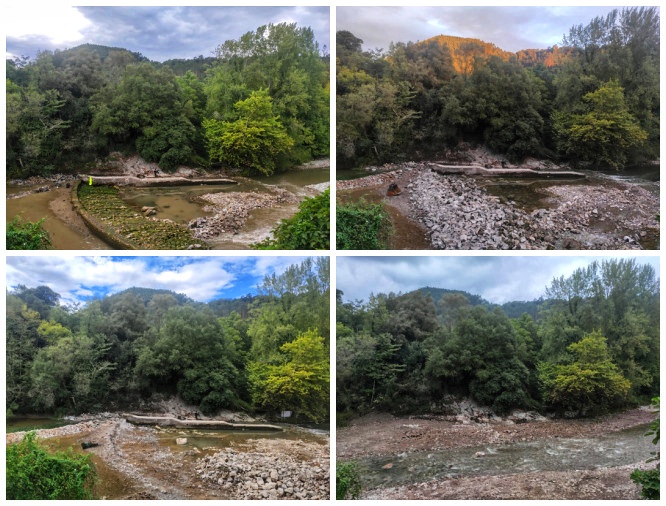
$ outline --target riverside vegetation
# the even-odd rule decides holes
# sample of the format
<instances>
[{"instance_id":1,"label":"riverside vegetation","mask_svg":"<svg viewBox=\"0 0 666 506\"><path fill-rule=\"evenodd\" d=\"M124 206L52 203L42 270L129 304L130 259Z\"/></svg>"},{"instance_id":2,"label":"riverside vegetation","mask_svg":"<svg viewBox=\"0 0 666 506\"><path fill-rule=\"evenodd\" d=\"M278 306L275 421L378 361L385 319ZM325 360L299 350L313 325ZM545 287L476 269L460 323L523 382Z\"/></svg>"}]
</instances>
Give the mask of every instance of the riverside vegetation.
<instances>
[{"instance_id":1,"label":"riverside vegetation","mask_svg":"<svg viewBox=\"0 0 666 506\"><path fill-rule=\"evenodd\" d=\"M65 307L59 304L59 295L46 287L18 287L7 295L7 416L43 413L65 415L88 413L92 421L76 425L76 432L89 433L103 442L101 455L111 454L121 472L135 465L124 461L118 445L129 442L142 449L132 458L145 459L150 455L159 431L133 430L115 415L97 413L144 409L156 399L177 397L207 417L215 418L221 412L243 412L275 419L286 409L294 412L291 420L300 423L324 423L329 416L329 258L308 259L281 274L264 278L259 295L230 300L220 299L203 305L170 291L135 288L93 301L82 307ZM323 492L319 488L327 472L322 468L316 478L317 486L306 494L298 479L283 493L313 497ZM301 457L321 444L303 443ZM197 455L194 449L191 480L196 478ZM282 451L290 452L286 443L271 450L277 456ZM18 457L26 453L18 448L10 450ZM20 484L8 481L8 490ZM316 460L326 461L322 453Z\"/></svg>"},{"instance_id":2,"label":"riverside vegetation","mask_svg":"<svg viewBox=\"0 0 666 506\"><path fill-rule=\"evenodd\" d=\"M411 452L497 443L507 438L500 416L509 416L510 424L525 423L507 441L527 441L585 433L566 428L572 418L598 417L646 404L659 393L659 283L653 268L630 259L595 262L566 278L554 278L541 300L494 305L472 294L429 287L403 294L375 294L368 301L344 302L338 291L336 341L338 456L342 463L353 461L353 456L393 455L400 460ZM612 415L596 429L585 423L587 434L603 434L647 422L647 411L620 415L616 426ZM368 431L381 434L390 443L360 449L358 438ZM560 424L541 427L538 420L547 421L538 412L565 419ZM388 413L398 418L372 418L379 413ZM397 492L389 498L406 497ZM490 497L501 498L501 490ZM624 474L628 483L630 470Z\"/></svg>"},{"instance_id":3,"label":"riverside vegetation","mask_svg":"<svg viewBox=\"0 0 666 506\"><path fill-rule=\"evenodd\" d=\"M8 178L22 179L39 177L60 180L62 174L116 175L113 165L118 158L131 158L137 154L145 163L154 164L148 174L151 178L184 171L189 177L223 171L226 175L269 176L329 155L329 78L328 55L320 49L310 28L287 23L263 25L241 37L220 44L214 57L152 62L140 54L121 49L87 44L63 51L42 51L33 61L23 57L7 61L7 157L6 162ZM165 233L159 229L176 227L139 216L139 222L132 225L138 231L128 240L143 248L176 249L195 245L187 229ZM311 243L301 240L300 248L315 249L323 247L321 241ZM328 235L323 228L317 234Z\"/></svg>"},{"instance_id":4,"label":"riverside vegetation","mask_svg":"<svg viewBox=\"0 0 666 506\"><path fill-rule=\"evenodd\" d=\"M432 159L462 142L478 143L514 163L530 157L570 163L578 168L618 168L644 160L659 159L659 39L659 10L655 7L632 7L614 10L605 17L596 17L587 24L573 25L560 46L509 53L481 40L441 36L418 42L394 42L387 51L362 51L362 39L347 31L337 32L336 142L338 169L420 159Z\"/></svg>"}]
</instances>

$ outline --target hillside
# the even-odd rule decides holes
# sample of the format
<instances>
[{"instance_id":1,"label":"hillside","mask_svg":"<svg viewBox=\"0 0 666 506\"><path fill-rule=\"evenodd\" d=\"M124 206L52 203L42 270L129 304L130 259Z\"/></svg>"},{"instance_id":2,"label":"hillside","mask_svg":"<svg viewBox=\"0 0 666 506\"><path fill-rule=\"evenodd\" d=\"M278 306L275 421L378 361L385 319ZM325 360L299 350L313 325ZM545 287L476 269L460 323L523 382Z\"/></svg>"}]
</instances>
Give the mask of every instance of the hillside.
<instances>
[{"instance_id":1,"label":"hillside","mask_svg":"<svg viewBox=\"0 0 666 506\"><path fill-rule=\"evenodd\" d=\"M446 35L439 35L418 43L426 45L434 41L441 45L449 48L453 66L456 72L463 74L471 74L474 68L475 58L487 59L495 55L505 61L514 58L525 67L535 67L540 64L546 67L551 67L562 65L573 52L573 48L555 46L545 49L524 49L515 53L503 50L494 44L475 38L469 38Z\"/></svg>"}]
</instances>

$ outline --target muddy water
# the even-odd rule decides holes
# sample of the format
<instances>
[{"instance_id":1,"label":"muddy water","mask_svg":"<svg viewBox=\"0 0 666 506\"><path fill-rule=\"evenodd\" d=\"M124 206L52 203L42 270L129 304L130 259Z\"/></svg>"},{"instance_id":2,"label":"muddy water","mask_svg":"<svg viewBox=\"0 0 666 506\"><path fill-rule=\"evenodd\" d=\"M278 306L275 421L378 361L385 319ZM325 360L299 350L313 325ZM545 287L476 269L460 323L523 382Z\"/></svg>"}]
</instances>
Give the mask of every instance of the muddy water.
<instances>
[{"instance_id":1,"label":"muddy water","mask_svg":"<svg viewBox=\"0 0 666 506\"><path fill-rule=\"evenodd\" d=\"M514 474L543 471L587 470L631 464L645 461L655 449L650 437L644 437L649 425L645 425L593 438L555 438L547 440L483 446L431 452L406 453L393 457L371 458L360 461L365 486L370 489L383 485L396 486L432 480L476 476Z\"/></svg>"},{"instance_id":2,"label":"muddy water","mask_svg":"<svg viewBox=\"0 0 666 506\"><path fill-rule=\"evenodd\" d=\"M35 222L46 217L43 227L48 233L54 249L88 250L93 249L112 249L109 245L90 233L83 234L56 216L50 207L50 203L55 197L54 192L34 193L21 198L6 200L6 214L7 222L11 221L15 216L19 215L25 220ZM8 195L32 189L31 187L16 187L6 186Z\"/></svg>"},{"instance_id":3,"label":"muddy water","mask_svg":"<svg viewBox=\"0 0 666 506\"><path fill-rule=\"evenodd\" d=\"M6 420L6 432L9 433L34 430L55 428L76 423L78 422L52 417L11 417Z\"/></svg>"},{"instance_id":4,"label":"muddy water","mask_svg":"<svg viewBox=\"0 0 666 506\"><path fill-rule=\"evenodd\" d=\"M121 197L129 204L138 208L148 206L157 208L157 218L166 218L184 224L194 218L211 214L203 210L203 205L193 201L196 196L208 193L225 192L266 192L270 190L268 185L283 188L299 196L314 195L314 191L310 191L304 186L330 181L330 172L328 168L297 170L272 176L253 179L242 178L238 184L140 188L126 187L121 190ZM53 191L31 194L21 198L7 200L7 222L19 214L25 219L35 221L45 218L44 228L49 232L54 249L90 250L95 249L111 249L111 247L95 236L76 229L55 215L49 204L56 197ZM298 205L269 209L263 209L252 212L242 233L230 239L217 241L211 245L215 249L247 249L249 244L264 238L280 220L291 216L297 211ZM6 186L8 195L35 189L27 186Z\"/></svg>"}]
</instances>

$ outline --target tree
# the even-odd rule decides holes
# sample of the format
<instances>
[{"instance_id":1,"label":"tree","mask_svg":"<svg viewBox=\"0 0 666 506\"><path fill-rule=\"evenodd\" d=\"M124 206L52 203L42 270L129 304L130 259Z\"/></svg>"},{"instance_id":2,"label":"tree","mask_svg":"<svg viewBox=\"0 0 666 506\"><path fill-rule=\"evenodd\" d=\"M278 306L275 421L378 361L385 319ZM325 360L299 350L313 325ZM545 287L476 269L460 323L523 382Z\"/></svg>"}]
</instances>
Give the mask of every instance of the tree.
<instances>
[{"instance_id":1,"label":"tree","mask_svg":"<svg viewBox=\"0 0 666 506\"><path fill-rule=\"evenodd\" d=\"M568 350L572 356L572 361L566 364L556 365L545 363L540 366L540 377L544 402L559 412L573 412L580 415L594 414L604 412L614 407L622 405L630 388L630 383L621 373L610 357L605 337L598 331L587 335L580 341L569 345Z\"/></svg>"},{"instance_id":2,"label":"tree","mask_svg":"<svg viewBox=\"0 0 666 506\"><path fill-rule=\"evenodd\" d=\"M262 362L252 362L248 365L253 401L257 407L274 412L288 410L311 421L318 422L327 418L328 414L329 384L330 380L329 369L329 357L324 345L324 339L315 331L309 331L300 335L293 341L283 344L281 349L285 357L281 363L273 364Z\"/></svg>"},{"instance_id":3,"label":"tree","mask_svg":"<svg viewBox=\"0 0 666 506\"><path fill-rule=\"evenodd\" d=\"M629 111L624 99L623 90L615 79L603 85L596 90L583 96L583 112L578 114L555 114L555 127L559 140L558 144L561 152L577 163L584 163L596 168L610 167L615 169L622 168L625 164L630 150L639 146L647 140L647 135Z\"/></svg>"},{"instance_id":4,"label":"tree","mask_svg":"<svg viewBox=\"0 0 666 506\"><path fill-rule=\"evenodd\" d=\"M236 112L234 121L221 121L214 119L206 119L203 123L208 141L208 147L211 160L226 164L234 168L239 168L256 172L266 175L272 174L276 167L276 160L279 155L285 153L293 146L294 142L288 135L278 117L273 113L272 100L265 90L258 92L253 92L247 99L237 102L234 106Z\"/></svg>"}]
</instances>

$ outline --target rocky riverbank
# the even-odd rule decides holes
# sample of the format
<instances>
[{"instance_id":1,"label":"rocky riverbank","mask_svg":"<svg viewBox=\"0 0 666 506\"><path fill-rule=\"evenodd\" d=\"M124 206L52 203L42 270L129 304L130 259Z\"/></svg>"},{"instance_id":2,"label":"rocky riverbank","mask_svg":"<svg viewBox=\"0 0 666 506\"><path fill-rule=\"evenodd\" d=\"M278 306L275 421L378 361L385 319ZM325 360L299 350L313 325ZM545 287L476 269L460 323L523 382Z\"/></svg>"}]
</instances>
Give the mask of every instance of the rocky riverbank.
<instances>
[{"instance_id":1,"label":"rocky riverbank","mask_svg":"<svg viewBox=\"0 0 666 506\"><path fill-rule=\"evenodd\" d=\"M659 197L643 187L634 184L591 179L582 183L553 184L546 187L548 206L532 210L523 209L516 202L491 195L481 184L481 179L462 175L444 175L434 172L428 163L411 163L374 168L380 173L357 179L337 182L338 192L365 187L370 192L381 192L385 195L390 184L397 184L402 191L399 195L385 197L386 204L402 211L407 217L423 226L433 248L438 249L480 250L537 249L583 249L596 250L643 249L642 243L659 240Z\"/></svg>"},{"instance_id":2,"label":"rocky riverbank","mask_svg":"<svg viewBox=\"0 0 666 506\"><path fill-rule=\"evenodd\" d=\"M196 473L204 480L231 492L233 499L244 500L267 499L292 499L327 500L330 496L329 450L327 445L297 441L270 439L272 440L250 440L245 446L251 451L243 451L233 448L229 448L200 460L196 468Z\"/></svg>"},{"instance_id":3,"label":"rocky riverbank","mask_svg":"<svg viewBox=\"0 0 666 506\"><path fill-rule=\"evenodd\" d=\"M459 455L469 449L471 460L493 458L497 449L542 445L548 442L579 440L603 436L651 423L656 416L652 408L646 407L593 419L553 420L520 412L503 419L495 417L484 410L464 409L456 415L441 415L398 417L385 414L369 415L353 421L346 427L337 429L337 461L374 462L373 474L402 465L402 460L418 461L419 454L425 462L441 462L448 452ZM362 492L361 500L427 499L639 499L638 488L629 478L631 471L637 467L646 468L654 465L641 461L631 464L574 471L564 470L526 471L522 465L469 476L444 473L436 478L404 480L401 484L369 487ZM484 451L474 453L480 446Z\"/></svg>"},{"instance_id":4,"label":"rocky riverbank","mask_svg":"<svg viewBox=\"0 0 666 506\"><path fill-rule=\"evenodd\" d=\"M286 428L284 435L265 437L247 434L233 436L225 430L224 437L216 437L202 431L132 425L116 413L87 415L86 420L59 428L38 430L36 435L49 448L58 449L71 448L77 453L82 452L90 454L97 469L100 480L96 490L98 497L109 499L157 499L178 500L189 499L330 499L329 440L328 435L312 433L298 428ZM6 433L6 444L12 444L21 441L26 432ZM223 414L220 419L231 420L248 419L241 414ZM98 446L84 450L80 447L82 442L95 442ZM195 445L196 437L210 442L208 446Z\"/></svg>"}]
</instances>

